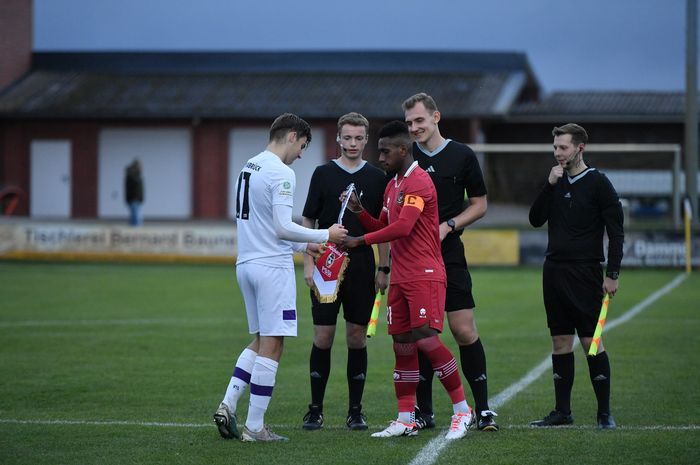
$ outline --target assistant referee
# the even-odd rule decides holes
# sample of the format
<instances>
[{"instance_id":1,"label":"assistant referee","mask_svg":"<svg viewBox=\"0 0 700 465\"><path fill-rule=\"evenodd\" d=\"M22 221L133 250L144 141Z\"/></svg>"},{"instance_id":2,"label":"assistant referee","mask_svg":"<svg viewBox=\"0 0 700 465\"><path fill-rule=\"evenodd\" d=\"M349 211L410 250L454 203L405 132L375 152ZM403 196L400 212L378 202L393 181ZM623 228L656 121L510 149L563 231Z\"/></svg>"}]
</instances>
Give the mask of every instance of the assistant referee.
<instances>
[{"instance_id":1,"label":"assistant referee","mask_svg":"<svg viewBox=\"0 0 700 465\"><path fill-rule=\"evenodd\" d=\"M616 191L606 176L584 162L583 156L588 138L587 130L576 124L570 123L553 129L555 166L551 170L547 181L530 209L529 221L536 228L548 222L548 244L543 271L543 297L553 346L552 361L556 404L554 410L543 419L531 422L531 426L556 426L572 424L571 397L575 367L573 350L574 334L578 334L584 352L588 353L596 325L602 298L606 292L612 298L618 289L624 237L622 208ZM616 424L610 412L610 365L607 353L601 342L596 356L587 358L590 377L598 403L597 420L600 429L614 429ZM603 273L605 230L609 238L607 270Z\"/></svg>"}]
</instances>

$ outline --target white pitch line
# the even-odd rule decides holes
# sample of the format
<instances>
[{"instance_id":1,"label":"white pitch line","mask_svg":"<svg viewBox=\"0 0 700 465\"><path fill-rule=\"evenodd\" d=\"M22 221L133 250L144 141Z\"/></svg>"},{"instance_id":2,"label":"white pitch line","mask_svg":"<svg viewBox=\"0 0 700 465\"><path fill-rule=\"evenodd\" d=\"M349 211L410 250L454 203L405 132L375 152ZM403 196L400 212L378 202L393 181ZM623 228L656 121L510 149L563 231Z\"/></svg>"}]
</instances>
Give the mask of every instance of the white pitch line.
<instances>
[{"instance_id":1,"label":"white pitch line","mask_svg":"<svg viewBox=\"0 0 700 465\"><path fill-rule=\"evenodd\" d=\"M493 409L497 409L513 398L541 376L547 369L551 367L551 355L549 355L522 378L489 400L489 404ZM684 273L676 277L668 284L653 293L619 317L609 322L606 326L607 331L627 322L660 298L670 292L683 282L688 275ZM431 465L435 463L442 451L450 442L442 436L431 439L408 465Z\"/></svg>"},{"instance_id":2,"label":"white pitch line","mask_svg":"<svg viewBox=\"0 0 700 465\"><path fill-rule=\"evenodd\" d=\"M0 419L0 424L17 424L40 425L79 425L102 426L134 426L157 427L172 427L195 428L211 427L214 426L214 422L207 424L185 423L159 422L144 422L130 421L108 420L103 421L89 420L31 420L9 419Z\"/></svg>"},{"instance_id":3,"label":"white pitch line","mask_svg":"<svg viewBox=\"0 0 700 465\"><path fill-rule=\"evenodd\" d=\"M30 320L8 321L0 321L0 328L37 327L53 327L57 326L61 327L82 326L134 326L157 325L193 325L219 323L232 320L220 317L218 318L167 318L137 319L111 319L107 320L93 319L71 320Z\"/></svg>"},{"instance_id":4,"label":"white pitch line","mask_svg":"<svg viewBox=\"0 0 700 465\"><path fill-rule=\"evenodd\" d=\"M81 426L85 425L94 426L123 426L146 427L168 428L172 427L177 428L215 428L215 423L185 423L163 422L148 422L109 420L98 421L96 420L33 420L11 419L0 419L0 424L42 425L43 426L55 425L64 426ZM618 430L631 431L695 431L700 430L700 425L662 425L618 426ZM557 428L558 429L591 430L597 430L597 427L593 425L571 425ZM511 429L532 429L531 425L514 424L509 425L503 425L504 428ZM298 429L299 425L272 424L271 427L283 429ZM347 430L347 427L343 425L324 425L323 429L338 430ZM379 428L384 425L370 425L370 427Z\"/></svg>"},{"instance_id":5,"label":"white pitch line","mask_svg":"<svg viewBox=\"0 0 700 465\"><path fill-rule=\"evenodd\" d=\"M179 428L210 428L214 429L216 426L214 422L206 423L191 423L157 422L132 421L120 420L43 420L21 419L7 419L0 418L0 424L44 425L75 426L89 425L90 426L123 426L164 428L168 427ZM271 427L285 429L297 429L300 425L270 424ZM323 429L334 430L347 430L347 426L343 425L324 425ZM370 425L370 428L379 429L384 425Z\"/></svg>"},{"instance_id":6,"label":"white pitch line","mask_svg":"<svg viewBox=\"0 0 700 465\"><path fill-rule=\"evenodd\" d=\"M638 425L634 426L618 425L616 430L629 431L695 431L700 430L700 425L690 424L692 425ZM599 429L597 425L591 425L569 425L556 427L557 430L561 429L586 430L593 430L597 431ZM534 427L528 424L526 425L519 424L521 425L505 425L504 427L508 429L524 429L533 430Z\"/></svg>"}]
</instances>

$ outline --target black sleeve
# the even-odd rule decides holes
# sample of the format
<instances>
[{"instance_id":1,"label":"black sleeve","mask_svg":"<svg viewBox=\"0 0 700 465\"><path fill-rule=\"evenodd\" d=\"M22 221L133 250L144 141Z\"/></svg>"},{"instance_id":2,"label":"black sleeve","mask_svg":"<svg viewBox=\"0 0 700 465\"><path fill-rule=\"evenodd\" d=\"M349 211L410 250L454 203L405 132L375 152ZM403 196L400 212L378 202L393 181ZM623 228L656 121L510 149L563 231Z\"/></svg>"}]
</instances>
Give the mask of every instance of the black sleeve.
<instances>
[{"instance_id":1,"label":"black sleeve","mask_svg":"<svg viewBox=\"0 0 700 465\"><path fill-rule=\"evenodd\" d=\"M373 217L378 218L383 206L383 196L388 180L388 176L378 170L371 176L371 190L365 194L368 196L360 200L363 206Z\"/></svg>"},{"instance_id":2,"label":"black sleeve","mask_svg":"<svg viewBox=\"0 0 700 465\"><path fill-rule=\"evenodd\" d=\"M315 169L311 179L304 208L302 214L304 217L317 220L319 219L322 208L322 190L321 183L322 175L320 172L323 165Z\"/></svg>"},{"instance_id":3,"label":"black sleeve","mask_svg":"<svg viewBox=\"0 0 700 465\"><path fill-rule=\"evenodd\" d=\"M549 219L554 188L547 180L542 189L530 208L529 217L530 224L534 227L541 227Z\"/></svg>"},{"instance_id":4,"label":"black sleeve","mask_svg":"<svg viewBox=\"0 0 700 465\"><path fill-rule=\"evenodd\" d=\"M617 194L609 179L601 173L599 188L598 190L601 215L603 219L609 240L608 249L608 258L607 271L615 272L619 272L623 255L624 231L622 207Z\"/></svg>"},{"instance_id":5,"label":"black sleeve","mask_svg":"<svg viewBox=\"0 0 700 465\"><path fill-rule=\"evenodd\" d=\"M487 195L487 191L483 176L477 157L471 148L467 147L469 152L465 164L465 185L464 187L469 198L475 197L479 197Z\"/></svg>"}]
</instances>

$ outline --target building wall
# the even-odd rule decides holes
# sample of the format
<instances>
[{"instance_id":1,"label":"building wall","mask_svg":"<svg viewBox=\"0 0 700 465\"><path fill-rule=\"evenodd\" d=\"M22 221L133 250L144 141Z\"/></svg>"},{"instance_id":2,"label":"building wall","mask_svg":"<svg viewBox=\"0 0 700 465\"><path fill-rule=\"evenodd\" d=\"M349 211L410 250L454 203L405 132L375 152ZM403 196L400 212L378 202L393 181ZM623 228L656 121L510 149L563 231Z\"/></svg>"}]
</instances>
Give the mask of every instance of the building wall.
<instances>
[{"instance_id":1,"label":"building wall","mask_svg":"<svg viewBox=\"0 0 700 465\"><path fill-rule=\"evenodd\" d=\"M163 219L188 219L192 217L192 131L190 127L176 125L157 127L140 126L136 124L122 127L104 126L99 130L98 155L98 218L127 219L125 195L125 177L126 167L136 160L140 160L144 189L143 215L146 220Z\"/></svg>"},{"instance_id":2,"label":"building wall","mask_svg":"<svg viewBox=\"0 0 700 465\"><path fill-rule=\"evenodd\" d=\"M183 121L169 122L99 121L65 121L45 120L19 123L0 122L0 186L17 186L27 194L13 214L17 216L31 216L31 145L32 141L64 141L70 144L70 176L71 218L99 218L126 219L128 211L123 204L123 165L135 157L144 156L152 165L144 164L145 198L143 211L145 219L222 219L231 218L231 187L237 173L231 173L231 160L236 129L252 131L256 138L246 142L235 156L244 160L265 148L270 121L249 120L233 121ZM295 217L301 215L311 175L317 165L337 156L334 121L311 122L315 137L311 146L294 166L297 176L297 195L295 201ZM187 213L182 213L182 199L177 200L179 206L169 205L162 195L153 195L159 190L175 189L172 198L186 192ZM180 154L187 152L187 175L182 179L182 156L172 162L178 167L168 166L166 154L160 153L168 147ZM141 143L119 142L119 135L150 133ZM187 138L176 137L177 141L168 140L168 134L182 135L182 131L186 131ZM368 152L376 153L376 140L370 142ZM161 144L154 145L158 139L154 134L162 134ZM177 169L174 173L167 174L168 169ZM111 167L105 172L107 162Z\"/></svg>"},{"instance_id":3,"label":"building wall","mask_svg":"<svg viewBox=\"0 0 700 465\"><path fill-rule=\"evenodd\" d=\"M99 194L99 169L100 135L106 129L145 128L154 129L172 127L172 125L127 123L118 121L101 123L89 121L35 121L20 123L0 123L0 185L20 187L26 194L26 199L22 200L15 211L16 216L31 216L30 206L33 193L31 191L31 141L68 141L71 147L70 173L71 197L71 218L98 218ZM123 173L120 169L116 176L120 176L117 184L121 187ZM191 175L188 165L188 183ZM124 217L128 214L125 206ZM191 147L184 147L188 152ZM177 128L183 125L173 125ZM122 195L121 191L116 195Z\"/></svg>"},{"instance_id":4,"label":"building wall","mask_svg":"<svg viewBox=\"0 0 700 465\"><path fill-rule=\"evenodd\" d=\"M29 186L29 148L24 136L24 131L25 125L20 123L7 123L0 126L0 187L12 186L20 188L26 195L18 204L14 214L20 216L27 216L29 212L30 193Z\"/></svg>"},{"instance_id":5,"label":"building wall","mask_svg":"<svg viewBox=\"0 0 700 465\"><path fill-rule=\"evenodd\" d=\"M31 202L31 160L30 145L32 141L51 140L65 140L70 142L72 148L71 177L71 209L73 218L91 218L96 216L97 208L97 136L98 126L92 122L60 123L37 121L38 122L3 124L0 128L0 184L19 187L27 194L26 201L21 201L14 214L24 216L30 215L29 206Z\"/></svg>"},{"instance_id":6,"label":"building wall","mask_svg":"<svg viewBox=\"0 0 700 465\"><path fill-rule=\"evenodd\" d=\"M71 145L71 218L97 218L99 214L99 171L100 133L107 128L176 128L189 131L191 170L188 178L191 185L181 187L191 189L191 210L187 217L195 219L226 219L232 217L232 187L237 173L231 165L235 128L252 129L260 140L249 141L235 156L246 159L265 146L269 121L241 120L153 122L115 121L65 121L46 120L29 122L0 121L0 187L10 185L20 187L26 194L15 211L14 215L31 216L31 162L30 145L32 140L68 140ZM491 201L526 205L532 201L552 165L551 153L533 154L485 154L480 159ZM487 143L551 143L551 129L562 122L526 123L493 123L478 121L443 120L440 125L443 136L470 143L482 130ZM592 143L683 143L683 126L679 123L652 124L586 123ZM295 163L298 197L295 201L295 216L300 214L311 174L316 165L339 155L336 133L335 120L310 121L316 136L303 158ZM601 169L631 169L668 170L670 161L669 154L641 154L629 155L588 153L585 161ZM370 128L370 135L364 158L374 164L378 162L376 133L387 120L372 120ZM154 187L147 179L147 192ZM128 214L124 207L123 218Z\"/></svg>"},{"instance_id":7,"label":"building wall","mask_svg":"<svg viewBox=\"0 0 700 465\"><path fill-rule=\"evenodd\" d=\"M216 219L226 217L228 206L227 196L228 176L228 135L231 125L219 122L203 122L193 127L192 149L193 157L192 173L193 179L193 217L204 219Z\"/></svg>"},{"instance_id":8,"label":"building wall","mask_svg":"<svg viewBox=\"0 0 700 465\"><path fill-rule=\"evenodd\" d=\"M32 0L1 0L0 5L0 90L17 79L29 70L31 63L33 22L32 17Z\"/></svg>"}]
</instances>

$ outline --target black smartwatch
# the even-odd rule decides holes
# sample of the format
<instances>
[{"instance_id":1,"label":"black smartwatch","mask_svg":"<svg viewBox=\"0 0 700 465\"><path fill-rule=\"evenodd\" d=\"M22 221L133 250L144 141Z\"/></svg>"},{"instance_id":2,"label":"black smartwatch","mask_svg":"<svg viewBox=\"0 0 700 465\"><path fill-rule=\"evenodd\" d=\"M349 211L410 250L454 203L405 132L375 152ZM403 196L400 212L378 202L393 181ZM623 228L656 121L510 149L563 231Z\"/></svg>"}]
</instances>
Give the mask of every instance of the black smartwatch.
<instances>
[{"instance_id":1,"label":"black smartwatch","mask_svg":"<svg viewBox=\"0 0 700 465\"><path fill-rule=\"evenodd\" d=\"M606 271L606 277L611 278L609 279L617 280L619 277L619 272L612 271L608 271L607 273Z\"/></svg>"},{"instance_id":2,"label":"black smartwatch","mask_svg":"<svg viewBox=\"0 0 700 465\"><path fill-rule=\"evenodd\" d=\"M454 219L448 219L446 222L446 224L450 227L452 231L455 231L456 227L456 223L455 223Z\"/></svg>"},{"instance_id":3,"label":"black smartwatch","mask_svg":"<svg viewBox=\"0 0 700 465\"><path fill-rule=\"evenodd\" d=\"M377 270L384 273L388 275L390 272L390 267L388 266L379 266L378 265Z\"/></svg>"}]
</instances>

